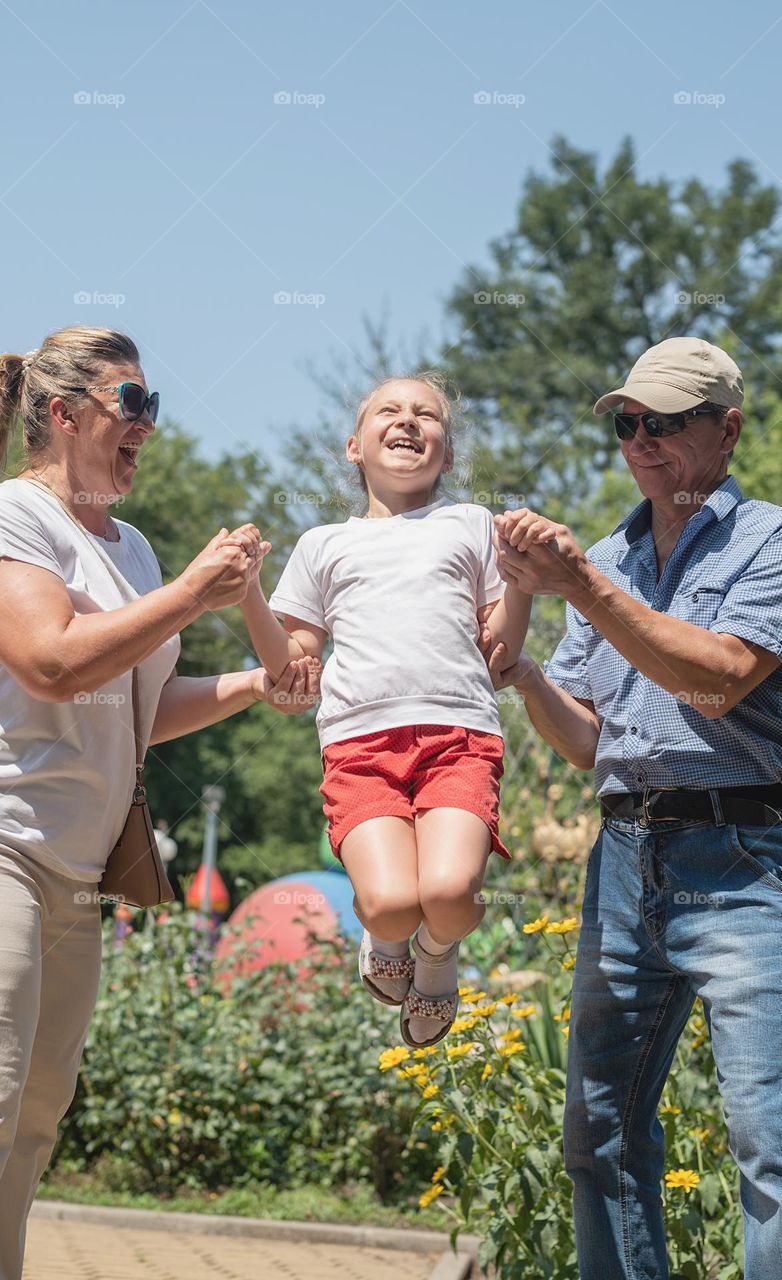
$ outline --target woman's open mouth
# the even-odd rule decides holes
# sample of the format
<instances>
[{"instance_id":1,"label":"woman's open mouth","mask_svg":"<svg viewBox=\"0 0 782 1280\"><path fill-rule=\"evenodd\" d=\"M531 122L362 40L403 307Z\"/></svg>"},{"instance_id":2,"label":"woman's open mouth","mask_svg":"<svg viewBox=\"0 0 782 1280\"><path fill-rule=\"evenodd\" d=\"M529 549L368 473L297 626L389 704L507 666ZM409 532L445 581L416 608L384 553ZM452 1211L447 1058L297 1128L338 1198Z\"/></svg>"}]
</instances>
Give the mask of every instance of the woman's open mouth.
<instances>
[{"instance_id":1,"label":"woman's open mouth","mask_svg":"<svg viewBox=\"0 0 782 1280\"><path fill-rule=\"evenodd\" d=\"M140 443L132 442L127 442L119 447L119 452L128 464L135 468L137 467L137 455L141 446Z\"/></svg>"}]
</instances>

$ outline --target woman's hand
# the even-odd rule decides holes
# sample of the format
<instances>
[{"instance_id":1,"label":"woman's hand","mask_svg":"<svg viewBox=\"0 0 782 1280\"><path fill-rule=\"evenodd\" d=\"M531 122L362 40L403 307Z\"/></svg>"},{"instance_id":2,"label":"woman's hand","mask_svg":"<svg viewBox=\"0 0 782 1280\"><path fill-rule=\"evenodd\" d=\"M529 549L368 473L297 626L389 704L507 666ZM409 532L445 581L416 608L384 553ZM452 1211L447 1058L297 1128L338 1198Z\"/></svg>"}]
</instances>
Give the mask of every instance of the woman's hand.
<instances>
[{"instance_id":1,"label":"woman's hand","mask_svg":"<svg viewBox=\"0 0 782 1280\"><path fill-rule=\"evenodd\" d=\"M222 529L181 574L180 580L205 609L216 610L243 600L252 581L256 578L264 556L271 547L263 541L257 528L254 524L246 524L232 532Z\"/></svg>"},{"instance_id":2,"label":"woman's hand","mask_svg":"<svg viewBox=\"0 0 782 1280\"><path fill-rule=\"evenodd\" d=\"M284 670L279 680L275 683L264 668L259 668L253 672L253 690L256 700L266 702L277 710L284 714L297 715L312 707L320 695L320 681L322 665L317 659L310 657L292 660Z\"/></svg>"}]
</instances>

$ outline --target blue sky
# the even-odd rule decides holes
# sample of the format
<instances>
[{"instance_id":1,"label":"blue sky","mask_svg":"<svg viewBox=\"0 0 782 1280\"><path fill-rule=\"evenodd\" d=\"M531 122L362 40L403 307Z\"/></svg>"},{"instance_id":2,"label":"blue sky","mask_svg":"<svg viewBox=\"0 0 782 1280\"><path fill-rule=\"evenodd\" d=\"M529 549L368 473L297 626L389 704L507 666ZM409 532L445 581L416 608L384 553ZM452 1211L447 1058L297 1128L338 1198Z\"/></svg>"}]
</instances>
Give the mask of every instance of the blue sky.
<instances>
[{"instance_id":1,"label":"blue sky","mask_svg":"<svg viewBox=\"0 0 782 1280\"><path fill-rule=\"evenodd\" d=\"M275 458L292 423L314 429L330 406L306 366L328 373L363 350L361 316L387 314L393 339L413 350L424 332L433 346L457 336L444 319L443 302L468 263L481 268L490 239L511 227L524 174L547 167L549 141L556 132L608 159L627 132L636 140L640 173L721 182L727 161L739 155L754 161L765 180L778 181L778 71L782 49L782 14L764 0L738 8L724 0L639 4L445 0L290 0L286 6L234 0L0 0L0 108L5 123L0 208L3 241L2 348L31 350L48 330L74 321L112 325L130 331L142 347L147 378L162 393L163 409L198 436L208 456L247 445Z\"/></svg>"}]
</instances>

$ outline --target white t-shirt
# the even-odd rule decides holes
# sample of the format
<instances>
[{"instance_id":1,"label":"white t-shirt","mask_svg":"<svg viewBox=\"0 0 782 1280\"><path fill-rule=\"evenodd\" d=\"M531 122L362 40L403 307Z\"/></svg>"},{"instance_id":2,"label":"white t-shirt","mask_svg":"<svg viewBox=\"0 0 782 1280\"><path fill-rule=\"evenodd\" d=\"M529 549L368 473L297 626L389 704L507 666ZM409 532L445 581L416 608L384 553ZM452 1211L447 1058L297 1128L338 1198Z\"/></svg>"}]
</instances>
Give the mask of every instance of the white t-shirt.
<instances>
[{"instance_id":1,"label":"white t-shirt","mask_svg":"<svg viewBox=\"0 0 782 1280\"><path fill-rule=\"evenodd\" d=\"M98 882L127 816L135 780L135 749L130 671L67 703L46 702L30 696L0 663L0 842L71 879ZM110 542L77 527L55 497L28 480L12 479L0 484L0 555L46 568L64 582L76 614L115 609L162 585L160 567L146 538L134 527L119 519L120 542ZM144 746L148 743L162 687L175 666L180 649L179 637L174 635L139 665L140 721Z\"/></svg>"},{"instance_id":2,"label":"white t-shirt","mask_svg":"<svg viewBox=\"0 0 782 1280\"><path fill-rule=\"evenodd\" d=\"M321 747L371 732L413 724L441 724L501 734L494 690L478 646L477 608L496 600L504 593L492 545L493 522L488 510L473 504L457 504L445 498L429 506L388 518L349 518L347 522L315 528L302 534L269 602L278 615L287 614L325 629L333 639L333 651L325 664L322 679L322 701L317 719Z\"/></svg>"}]
</instances>

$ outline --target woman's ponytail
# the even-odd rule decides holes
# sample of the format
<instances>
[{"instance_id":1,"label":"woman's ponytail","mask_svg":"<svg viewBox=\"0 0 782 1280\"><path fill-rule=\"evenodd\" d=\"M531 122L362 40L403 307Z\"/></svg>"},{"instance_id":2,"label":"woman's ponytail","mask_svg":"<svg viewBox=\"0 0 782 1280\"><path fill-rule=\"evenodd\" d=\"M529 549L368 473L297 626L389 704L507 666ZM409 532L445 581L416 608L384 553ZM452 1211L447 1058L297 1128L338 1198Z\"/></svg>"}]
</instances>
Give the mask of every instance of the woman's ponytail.
<instances>
[{"instance_id":1,"label":"woman's ponytail","mask_svg":"<svg viewBox=\"0 0 782 1280\"><path fill-rule=\"evenodd\" d=\"M25 357L17 354L5 353L0 355L0 472L4 471L17 423L20 417L22 388L25 369L24 363Z\"/></svg>"}]
</instances>

